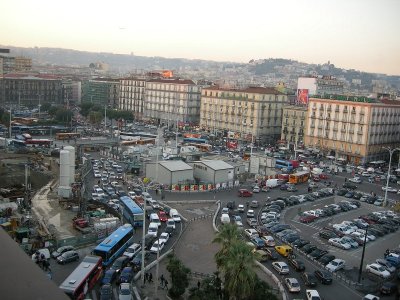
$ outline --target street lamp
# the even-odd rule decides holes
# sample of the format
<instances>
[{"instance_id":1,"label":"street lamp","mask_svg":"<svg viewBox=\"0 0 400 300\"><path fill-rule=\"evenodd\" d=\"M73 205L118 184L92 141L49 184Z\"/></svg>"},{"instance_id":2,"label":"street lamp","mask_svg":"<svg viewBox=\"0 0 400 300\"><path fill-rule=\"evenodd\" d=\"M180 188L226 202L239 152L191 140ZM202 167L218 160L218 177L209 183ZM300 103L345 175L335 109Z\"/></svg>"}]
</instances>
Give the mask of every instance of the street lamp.
<instances>
[{"instance_id":1,"label":"street lamp","mask_svg":"<svg viewBox=\"0 0 400 300\"><path fill-rule=\"evenodd\" d=\"M368 230L368 226L367 225L365 232L363 247L361 261L359 271L358 279L358 283L360 283L361 279L363 265L365 250L366 243Z\"/></svg>"},{"instance_id":2,"label":"street lamp","mask_svg":"<svg viewBox=\"0 0 400 300\"><path fill-rule=\"evenodd\" d=\"M387 203L387 197L389 182L390 177L390 173L392 157L393 153L398 150L400 151L400 148L395 148L393 149L389 147L383 147L383 149L388 150L390 154L388 170L386 184L385 194L384 198L383 207L386 207Z\"/></svg>"}]
</instances>

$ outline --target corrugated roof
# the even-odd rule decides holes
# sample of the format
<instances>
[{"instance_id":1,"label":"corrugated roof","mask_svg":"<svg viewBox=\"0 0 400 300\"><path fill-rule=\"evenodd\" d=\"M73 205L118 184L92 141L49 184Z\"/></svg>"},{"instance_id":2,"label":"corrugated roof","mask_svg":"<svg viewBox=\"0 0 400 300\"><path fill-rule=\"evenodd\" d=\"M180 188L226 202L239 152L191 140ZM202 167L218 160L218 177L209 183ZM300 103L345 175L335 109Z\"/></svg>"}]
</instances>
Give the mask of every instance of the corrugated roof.
<instances>
[{"instance_id":1,"label":"corrugated roof","mask_svg":"<svg viewBox=\"0 0 400 300\"><path fill-rule=\"evenodd\" d=\"M220 170L229 169L233 169L233 167L227 163L221 160L201 160L203 161L193 162L196 163L201 163L210 168L214 170Z\"/></svg>"},{"instance_id":2,"label":"corrugated roof","mask_svg":"<svg viewBox=\"0 0 400 300\"><path fill-rule=\"evenodd\" d=\"M190 170L194 169L191 166L180 160L172 161L165 161L159 162L160 164L161 165L167 169L172 172L177 171Z\"/></svg>"}]
</instances>

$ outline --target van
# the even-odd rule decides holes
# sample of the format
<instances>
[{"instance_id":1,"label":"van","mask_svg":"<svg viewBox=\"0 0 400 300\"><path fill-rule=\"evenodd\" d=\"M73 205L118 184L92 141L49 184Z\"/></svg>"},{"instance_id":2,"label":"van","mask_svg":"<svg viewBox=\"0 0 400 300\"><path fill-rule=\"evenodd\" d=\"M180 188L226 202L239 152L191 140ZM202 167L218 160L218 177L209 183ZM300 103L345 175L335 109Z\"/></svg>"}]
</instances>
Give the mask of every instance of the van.
<instances>
[{"instance_id":1,"label":"van","mask_svg":"<svg viewBox=\"0 0 400 300\"><path fill-rule=\"evenodd\" d=\"M175 209L170 209L169 213L170 217L174 219L174 221L179 223L180 221L181 223L181 218L177 210Z\"/></svg>"},{"instance_id":2,"label":"van","mask_svg":"<svg viewBox=\"0 0 400 300\"><path fill-rule=\"evenodd\" d=\"M32 260L35 261L36 259L36 253L38 253L41 257L42 253L47 261L48 260L50 259L50 253L49 249L45 248L41 248L43 249L39 249L33 254L32 255Z\"/></svg>"},{"instance_id":3,"label":"van","mask_svg":"<svg viewBox=\"0 0 400 300\"><path fill-rule=\"evenodd\" d=\"M278 186L280 181L278 180L280 179L268 179L266 182L266 187L270 188L274 188Z\"/></svg>"},{"instance_id":4,"label":"van","mask_svg":"<svg viewBox=\"0 0 400 300\"><path fill-rule=\"evenodd\" d=\"M150 218L149 218L151 223L154 223L158 225L159 227L161 224L161 222L158 215L156 213L152 213L150 216Z\"/></svg>"},{"instance_id":5,"label":"van","mask_svg":"<svg viewBox=\"0 0 400 300\"><path fill-rule=\"evenodd\" d=\"M149 225L147 234L150 235L157 237L158 233L158 229L159 225L156 223L150 223Z\"/></svg>"},{"instance_id":6,"label":"van","mask_svg":"<svg viewBox=\"0 0 400 300\"><path fill-rule=\"evenodd\" d=\"M291 254L293 250L292 249L289 245L282 245L278 246L275 246L275 250L280 254L285 257L288 257L290 253Z\"/></svg>"},{"instance_id":7,"label":"van","mask_svg":"<svg viewBox=\"0 0 400 300\"><path fill-rule=\"evenodd\" d=\"M229 224L231 220L230 219L229 214L222 214L221 217L221 223L224 224Z\"/></svg>"}]
</instances>

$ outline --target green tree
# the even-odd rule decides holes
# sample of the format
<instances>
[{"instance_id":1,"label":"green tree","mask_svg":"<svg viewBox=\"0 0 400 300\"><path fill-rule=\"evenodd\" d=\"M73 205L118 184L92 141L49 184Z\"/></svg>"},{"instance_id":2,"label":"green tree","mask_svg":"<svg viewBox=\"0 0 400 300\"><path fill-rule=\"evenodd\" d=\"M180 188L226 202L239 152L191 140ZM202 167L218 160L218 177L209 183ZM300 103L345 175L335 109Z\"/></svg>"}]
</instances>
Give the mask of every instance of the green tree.
<instances>
[{"instance_id":1,"label":"green tree","mask_svg":"<svg viewBox=\"0 0 400 300\"><path fill-rule=\"evenodd\" d=\"M213 243L217 243L221 245L221 249L217 252L215 256L216 262L218 268L222 266L225 260L227 254L232 244L240 238L240 233L237 226L234 224L226 224L221 226L220 230L217 234L213 241Z\"/></svg>"},{"instance_id":2,"label":"green tree","mask_svg":"<svg viewBox=\"0 0 400 300\"><path fill-rule=\"evenodd\" d=\"M85 102L80 105L80 110L81 108L80 113L85 117L87 117L89 115L90 111L93 106L93 104L89 102Z\"/></svg>"},{"instance_id":3,"label":"green tree","mask_svg":"<svg viewBox=\"0 0 400 300\"><path fill-rule=\"evenodd\" d=\"M184 266L180 260L173 255L169 255L168 258L169 258L167 266L167 269L170 275L172 281L172 285L169 291L169 296L174 299L180 298L184 293L189 284L189 280L188 275L191 270Z\"/></svg>"},{"instance_id":4,"label":"green tree","mask_svg":"<svg viewBox=\"0 0 400 300\"><path fill-rule=\"evenodd\" d=\"M3 111L0 115L0 122L6 126L9 127L10 121L10 116L9 112L3 110Z\"/></svg>"},{"instance_id":5,"label":"green tree","mask_svg":"<svg viewBox=\"0 0 400 300\"><path fill-rule=\"evenodd\" d=\"M201 281L200 288L197 287L197 286L190 289L189 299L192 300L199 300L208 299L206 300L220 299L221 297L221 281L219 277L219 272L215 272L212 277L205 278L205 279Z\"/></svg>"},{"instance_id":6,"label":"green tree","mask_svg":"<svg viewBox=\"0 0 400 300\"><path fill-rule=\"evenodd\" d=\"M47 110L48 114L54 117L56 114L59 108L60 107L55 106L51 106L48 110L48 112Z\"/></svg>"},{"instance_id":7,"label":"green tree","mask_svg":"<svg viewBox=\"0 0 400 300\"><path fill-rule=\"evenodd\" d=\"M254 270L255 266L253 253L252 252L252 248L242 241L236 239L231 245L228 251L223 264L222 263L221 269L224 275L224 288L230 299L248 299L250 295L252 295L254 291L255 283L257 277Z\"/></svg>"},{"instance_id":8,"label":"green tree","mask_svg":"<svg viewBox=\"0 0 400 300\"><path fill-rule=\"evenodd\" d=\"M73 112L67 109L62 108L58 108L55 114L55 118L57 121L64 122L70 122L72 118L73 114Z\"/></svg>"},{"instance_id":9,"label":"green tree","mask_svg":"<svg viewBox=\"0 0 400 300\"><path fill-rule=\"evenodd\" d=\"M49 110L52 106L52 104L48 102L44 103L41 105L41 111L45 112Z\"/></svg>"},{"instance_id":10,"label":"green tree","mask_svg":"<svg viewBox=\"0 0 400 300\"><path fill-rule=\"evenodd\" d=\"M249 299L252 300L277 300L278 298L271 289L271 288L265 281L261 280L258 278L256 278L253 294Z\"/></svg>"},{"instance_id":11,"label":"green tree","mask_svg":"<svg viewBox=\"0 0 400 300\"><path fill-rule=\"evenodd\" d=\"M97 111L90 111L89 115L88 117L90 122L94 124L99 124L103 118L103 116L101 112Z\"/></svg>"}]
</instances>

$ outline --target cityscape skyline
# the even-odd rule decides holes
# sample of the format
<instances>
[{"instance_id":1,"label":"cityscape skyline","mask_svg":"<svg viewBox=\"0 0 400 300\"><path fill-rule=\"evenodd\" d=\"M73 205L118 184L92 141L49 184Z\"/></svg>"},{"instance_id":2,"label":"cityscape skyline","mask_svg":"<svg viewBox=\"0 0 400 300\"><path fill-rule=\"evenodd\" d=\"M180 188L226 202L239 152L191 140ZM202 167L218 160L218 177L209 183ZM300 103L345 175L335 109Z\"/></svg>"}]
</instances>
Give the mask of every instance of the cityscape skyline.
<instances>
[{"instance_id":1,"label":"cityscape skyline","mask_svg":"<svg viewBox=\"0 0 400 300\"><path fill-rule=\"evenodd\" d=\"M326 1L295 1L289 0L263 3L255 1L253 6L236 1L220 1L213 3L208 0L203 1L201 6L189 6L183 1L129 3L118 0L111 6L105 5L106 1L84 2L70 1L68 6L59 6L53 2L42 0L33 2L32 1L4 2L5 11L18 12L6 14L0 21L0 26L4 29L1 43L21 47L54 47L96 52L106 52L144 56L160 56L170 58L198 59L247 63L251 59L264 59L272 57L291 59L309 63L323 64L329 61L342 68L394 75L400 75L400 37L397 30L400 26L400 21L395 14L400 8L400 2L393 0L375 1L371 0L335 1L335 7Z\"/></svg>"}]
</instances>

